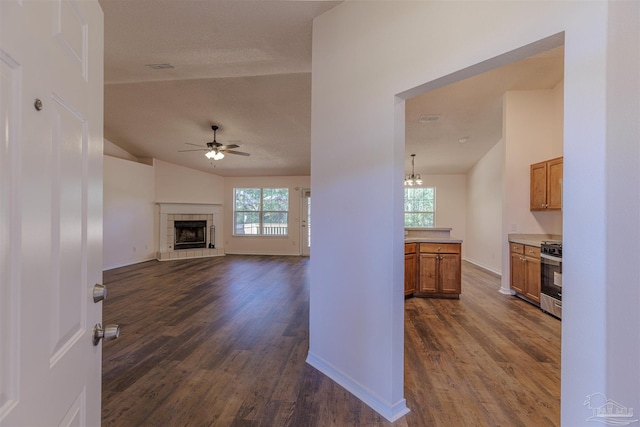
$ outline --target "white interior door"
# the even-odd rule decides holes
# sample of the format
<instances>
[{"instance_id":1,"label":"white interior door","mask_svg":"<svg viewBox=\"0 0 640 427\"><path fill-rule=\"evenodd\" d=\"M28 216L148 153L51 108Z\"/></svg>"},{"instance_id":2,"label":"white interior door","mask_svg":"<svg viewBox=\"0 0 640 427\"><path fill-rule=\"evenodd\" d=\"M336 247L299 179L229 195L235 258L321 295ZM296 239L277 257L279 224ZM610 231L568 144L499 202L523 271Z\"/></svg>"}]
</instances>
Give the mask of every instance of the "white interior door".
<instances>
[{"instance_id":1,"label":"white interior door","mask_svg":"<svg viewBox=\"0 0 640 427\"><path fill-rule=\"evenodd\" d=\"M302 221L301 220L302 250L302 256L310 256L311 244L311 224L310 220L311 214L311 193L310 189L302 189L302 200L301 207L302 211L301 215Z\"/></svg>"},{"instance_id":2,"label":"white interior door","mask_svg":"<svg viewBox=\"0 0 640 427\"><path fill-rule=\"evenodd\" d=\"M93 303L92 288L102 277L103 16L97 0L0 0L0 215L0 426L100 425L101 345L92 345L93 325L101 321L102 303Z\"/></svg>"}]
</instances>

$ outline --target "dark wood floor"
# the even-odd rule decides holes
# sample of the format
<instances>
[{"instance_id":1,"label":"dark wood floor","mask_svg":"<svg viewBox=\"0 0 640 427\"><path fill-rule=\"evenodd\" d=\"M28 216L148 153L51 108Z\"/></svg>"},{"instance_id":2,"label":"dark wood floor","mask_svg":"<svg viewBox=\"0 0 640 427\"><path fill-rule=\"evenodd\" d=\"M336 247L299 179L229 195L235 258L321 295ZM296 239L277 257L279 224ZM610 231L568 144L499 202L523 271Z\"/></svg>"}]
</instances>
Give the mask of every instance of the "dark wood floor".
<instances>
[{"instance_id":1,"label":"dark wood floor","mask_svg":"<svg viewBox=\"0 0 640 427\"><path fill-rule=\"evenodd\" d=\"M230 256L158 263L154 261L107 271L103 275L109 292L104 304L103 323L120 323L121 338L103 344L103 426L463 426L559 426L560 386L560 322L524 301L497 293L499 279L465 262L463 269L463 293L460 300L432 300L413 298L406 301L405 334L405 396L411 412L393 425L306 363L308 347L308 257Z\"/></svg>"}]
</instances>

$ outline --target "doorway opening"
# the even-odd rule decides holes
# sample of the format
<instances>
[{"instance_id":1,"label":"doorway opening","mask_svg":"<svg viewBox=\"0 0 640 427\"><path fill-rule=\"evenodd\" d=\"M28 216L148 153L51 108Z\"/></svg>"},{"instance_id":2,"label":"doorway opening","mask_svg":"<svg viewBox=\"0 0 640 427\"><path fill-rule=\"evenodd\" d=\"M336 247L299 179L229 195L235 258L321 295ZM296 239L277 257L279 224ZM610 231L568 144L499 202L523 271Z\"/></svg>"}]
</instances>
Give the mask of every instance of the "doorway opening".
<instances>
[{"instance_id":1,"label":"doorway opening","mask_svg":"<svg viewBox=\"0 0 640 427\"><path fill-rule=\"evenodd\" d=\"M492 273L502 274L501 292L508 293L510 275L508 234L512 224L521 224L521 218L532 215L528 212L516 213L505 207L513 189L503 165L511 161L506 154L507 136L504 121L504 94L511 91L556 91L548 98L558 100L551 108L557 108L560 113L556 123L548 124L554 133L559 135L560 150L562 154L564 63L564 34L560 33L416 87L396 95L405 102L398 105L396 127L404 129L404 141L395 143L405 143L404 172L411 171L411 154L416 154L415 172L421 174L424 187L435 187L438 194L438 203L435 214L437 227L451 227L451 237L463 240L462 258L474 265ZM548 234L562 234L562 213L558 211L553 221L547 216L536 222L537 227L549 227ZM484 179L492 185L483 191L468 192L468 188ZM483 176L477 173L476 165L482 161ZM476 195L485 194L480 207ZM496 298L508 298L496 292ZM543 234L538 228L531 233ZM460 215L461 206L465 213ZM529 231L521 228L522 233Z\"/></svg>"}]
</instances>

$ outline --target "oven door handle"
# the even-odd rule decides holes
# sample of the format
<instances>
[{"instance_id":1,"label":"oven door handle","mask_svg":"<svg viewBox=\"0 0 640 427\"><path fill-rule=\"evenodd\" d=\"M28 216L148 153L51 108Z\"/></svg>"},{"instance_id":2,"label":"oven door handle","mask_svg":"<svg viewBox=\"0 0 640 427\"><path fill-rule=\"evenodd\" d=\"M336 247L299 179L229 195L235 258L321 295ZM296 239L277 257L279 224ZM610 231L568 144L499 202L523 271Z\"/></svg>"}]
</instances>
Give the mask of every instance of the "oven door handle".
<instances>
[{"instance_id":1,"label":"oven door handle","mask_svg":"<svg viewBox=\"0 0 640 427\"><path fill-rule=\"evenodd\" d=\"M560 263L562 262L562 258L560 257L551 256L543 253L541 253L540 256L541 258L553 261Z\"/></svg>"}]
</instances>

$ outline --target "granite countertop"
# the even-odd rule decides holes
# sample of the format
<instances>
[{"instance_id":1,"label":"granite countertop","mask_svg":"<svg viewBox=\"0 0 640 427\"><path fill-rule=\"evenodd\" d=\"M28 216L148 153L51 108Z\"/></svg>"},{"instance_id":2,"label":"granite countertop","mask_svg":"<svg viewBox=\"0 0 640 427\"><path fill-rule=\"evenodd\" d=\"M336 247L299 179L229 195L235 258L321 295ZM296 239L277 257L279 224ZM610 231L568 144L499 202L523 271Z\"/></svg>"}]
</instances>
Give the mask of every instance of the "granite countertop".
<instances>
[{"instance_id":1,"label":"granite countertop","mask_svg":"<svg viewBox=\"0 0 640 427\"><path fill-rule=\"evenodd\" d=\"M508 237L509 242L522 244L537 247L541 246L542 241L553 240L557 240L562 241L562 235L542 234L509 234Z\"/></svg>"},{"instance_id":2,"label":"granite countertop","mask_svg":"<svg viewBox=\"0 0 640 427\"><path fill-rule=\"evenodd\" d=\"M416 237L412 237L408 238L405 238L404 242L407 243L462 243L463 241L459 239L451 238L436 238Z\"/></svg>"}]
</instances>

